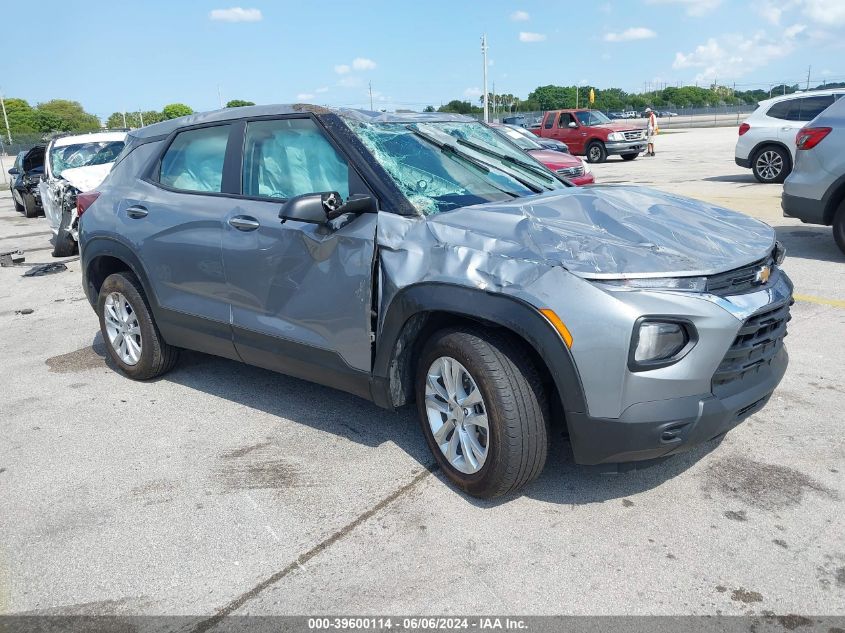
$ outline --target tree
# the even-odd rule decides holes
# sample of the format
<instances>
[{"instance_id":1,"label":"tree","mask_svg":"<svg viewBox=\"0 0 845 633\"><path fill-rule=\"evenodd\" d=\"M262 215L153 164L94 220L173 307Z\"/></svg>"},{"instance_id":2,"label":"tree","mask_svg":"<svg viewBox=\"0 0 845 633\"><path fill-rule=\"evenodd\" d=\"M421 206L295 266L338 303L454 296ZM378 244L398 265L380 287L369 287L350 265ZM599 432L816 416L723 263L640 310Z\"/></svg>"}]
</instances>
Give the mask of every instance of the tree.
<instances>
[{"instance_id":1,"label":"tree","mask_svg":"<svg viewBox=\"0 0 845 633\"><path fill-rule=\"evenodd\" d=\"M165 105L161 112L163 120L167 120L189 115L193 113L193 110L187 105L179 103Z\"/></svg>"},{"instance_id":2,"label":"tree","mask_svg":"<svg viewBox=\"0 0 845 633\"><path fill-rule=\"evenodd\" d=\"M236 99L228 101L225 108L232 108L237 107L252 106L256 104L254 102Z\"/></svg>"},{"instance_id":3,"label":"tree","mask_svg":"<svg viewBox=\"0 0 845 633\"><path fill-rule=\"evenodd\" d=\"M445 112L463 114L468 114L481 113L482 109L476 106L474 106L469 101L453 100L437 109L440 112Z\"/></svg>"},{"instance_id":4,"label":"tree","mask_svg":"<svg viewBox=\"0 0 845 633\"><path fill-rule=\"evenodd\" d=\"M99 130L101 126L101 122L95 115L86 113L79 102L67 100L55 99L36 106L35 111L38 131L44 132L59 131L85 132Z\"/></svg>"},{"instance_id":5,"label":"tree","mask_svg":"<svg viewBox=\"0 0 845 633\"><path fill-rule=\"evenodd\" d=\"M435 106L429 105L424 108L423 112L430 113L434 112L436 111L434 107Z\"/></svg>"},{"instance_id":6,"label":"tree","mask_svg":"<svg viewBox=\"0 0 845 633\"><path fill-rule=\"evenodd\" d=\"M38 124L36 115L34 110L26 100L17 98L5 99L5 107L9 123L9 127L13 135L18 134L31 134L38 131ZM2 136L7 138L8 134L6 130L4 121L0 118L0 126L2 126Z\"/></svg>"}]
</instances>

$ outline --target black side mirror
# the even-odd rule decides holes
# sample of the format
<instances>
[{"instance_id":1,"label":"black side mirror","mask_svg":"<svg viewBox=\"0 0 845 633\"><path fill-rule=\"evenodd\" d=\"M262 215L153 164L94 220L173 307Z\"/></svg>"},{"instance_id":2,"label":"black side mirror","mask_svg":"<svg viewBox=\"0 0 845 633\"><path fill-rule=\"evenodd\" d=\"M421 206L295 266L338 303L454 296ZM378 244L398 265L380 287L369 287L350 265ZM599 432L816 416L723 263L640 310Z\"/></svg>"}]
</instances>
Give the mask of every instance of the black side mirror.
<instances>
[{"instance_id":1,"label":"black side mirror","mask_svg":"<svg viewBox=\"0 0 845 633\"><path fill-rule=\"evenodd\" d=\"M8 170L8 174L11 175L15 176L20 174L20 172L18 168L17 167L13 167Z\"/></svg>"},{"instance_id":2,"label":"black side mirror","mask_svg":"<svg viewBox=\"0 0 845 633\"><path fill-rule=\"evenodd\" d=\"M377 206L375 201L371 196L358 194L349 197L345 203L338 192L325 192L321 193L306 194L294 197L284 203L279 213L279 217L284 221L289 220L321 224L347 213L377 213Z\"/></svg>"}]
</instances>

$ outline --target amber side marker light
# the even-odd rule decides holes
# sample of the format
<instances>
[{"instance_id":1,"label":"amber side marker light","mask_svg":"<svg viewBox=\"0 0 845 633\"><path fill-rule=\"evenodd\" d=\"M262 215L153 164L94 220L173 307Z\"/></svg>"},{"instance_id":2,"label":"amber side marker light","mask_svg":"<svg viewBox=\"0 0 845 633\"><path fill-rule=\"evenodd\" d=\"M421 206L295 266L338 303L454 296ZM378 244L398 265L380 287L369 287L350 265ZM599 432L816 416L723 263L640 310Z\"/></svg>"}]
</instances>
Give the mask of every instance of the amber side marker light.
<instances>
[{"instance_id":1,"label":"amber side marker light","mask_svg":"<svg viewBox=\"0 0 845 633\"><path fill-rule=\"evenodd\" d=\"M567 327L552 309L541 309L540 311L560 334L565 343L568 348L572 347L573 338Z\"/></svg>"}]
</instances>

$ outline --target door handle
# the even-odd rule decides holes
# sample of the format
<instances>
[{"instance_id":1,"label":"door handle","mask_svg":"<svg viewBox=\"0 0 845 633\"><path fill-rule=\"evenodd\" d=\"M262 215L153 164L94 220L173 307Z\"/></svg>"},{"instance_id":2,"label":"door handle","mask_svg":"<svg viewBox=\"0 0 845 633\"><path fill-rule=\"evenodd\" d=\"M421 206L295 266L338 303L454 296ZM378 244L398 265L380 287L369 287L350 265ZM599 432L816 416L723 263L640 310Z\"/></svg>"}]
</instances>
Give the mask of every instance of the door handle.
<instances>
[{"instance_id":1,"label":"door handle","mask_svg":"<svg viewBox=\"0 0 845 633\"><path fill-rule=\"evenodd\" d=\"M145 218L148 214L148 210L144 207L139 205L135 205L130 207L126 209L126 213L130 218L137 219Z\"/></svg>"},{"instance_id":2,"label":"door handle","mask_svg":"<svg viewBox=\"0 0 845 633\"><path fill-rule=\"evenodd\" d=\"M234 216L227 221L229 225L241 231L252 231L260 227L260 223L255 218L248 216L244 216Z\"/></svg>"}]
</instances>

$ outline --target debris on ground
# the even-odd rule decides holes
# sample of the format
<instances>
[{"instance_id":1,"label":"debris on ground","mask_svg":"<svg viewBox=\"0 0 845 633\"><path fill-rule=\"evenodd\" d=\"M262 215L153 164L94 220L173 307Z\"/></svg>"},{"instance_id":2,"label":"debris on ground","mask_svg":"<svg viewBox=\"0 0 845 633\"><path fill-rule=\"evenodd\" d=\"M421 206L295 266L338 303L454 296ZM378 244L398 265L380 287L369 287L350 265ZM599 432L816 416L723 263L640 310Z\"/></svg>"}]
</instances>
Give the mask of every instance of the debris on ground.
<instances>
[{"instance_id":1,"label":"debris on ground","mask_svg":"<svg viewBox=\"0 0 845 633\"><path fill-rule=\"evenodd\" d=\"M29 308L23 308L15 311L16 314L23 315L28 315L33 313L35 309Z\"/></svg>"},{"instance_id":2,"label":"debris on ground","mask_svg":"<svg viewBox=\"0 0 845 633\"><path fill-rule=\"evenodd\" d=\"M31 277L42 276L56 273L66 271L67 267L65 264L58 262L36 265L23 274L24 277Z\"/></svg>"},{"instance_id":3,"label":"debris on ground","mask_svg":"<svg viewBox=\"0 0 845 633\"><path fill-rule=\"evenodd\" d=\"M0 266L7 267L19 264L25 261L24 253L20 249L13 251L9 251L0 253Z\"/></svg>"}]
</instances>

